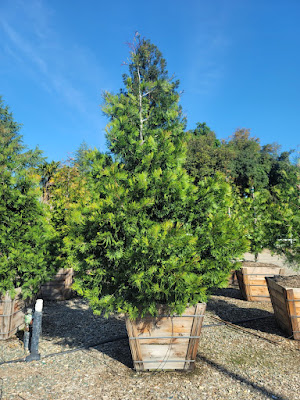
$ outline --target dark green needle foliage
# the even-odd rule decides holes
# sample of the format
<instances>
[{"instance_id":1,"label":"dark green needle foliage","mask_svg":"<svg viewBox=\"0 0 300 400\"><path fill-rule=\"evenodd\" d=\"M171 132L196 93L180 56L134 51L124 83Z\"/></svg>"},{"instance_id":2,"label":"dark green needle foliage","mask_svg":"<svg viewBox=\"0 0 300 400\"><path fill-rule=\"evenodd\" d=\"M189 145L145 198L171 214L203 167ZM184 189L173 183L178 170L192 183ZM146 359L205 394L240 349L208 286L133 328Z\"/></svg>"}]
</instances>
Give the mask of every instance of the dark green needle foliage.
<instances>
[{"instance_id":1,"label":"dark green needle foliage","mask_svg":"<svg viewBox=\"0 0 300 400\"><path fill-rule=\"evenodd\" d=\"M51 232L46 217L43 205L38 199L41 195L38 184L38 179L34 175L34 169L42 160L40 150L26 151L22 141L22 137L19 133L20 125L15 122L11 113L0 97L0 295L8 291L13 295L15 287L22 287L23 297L28 297L37 292L41 283L50 278L53 272L46 262L48 251L47 241L51 237Z\"/></svg>"},{"instance_id":2,"label":"dark green needle foliage","mask_svg":"<svg viewBox=\"0 0 300 400\"><path fill-rule=\"evenodd\" d=\"M87 298L96 313L125 312L132 318L149 313L155 315L158 303L166 305L170 312L182 313L188 304L193 304L206 300L207 294L212 288L224 285L234 258L245 250L246 244L238 227L236 218L227 214L232 202L231 189L222 175L207 179L196 187L183 167L185 160L185 122L179 105L178 82L169 77L166 68L166 63L156 46L138 36L131 46L128 75L124 75L124 88L117 94L105 93L103 110L108 117L107 136L110 149L116 161L109 165L105 164L103 159L95 160L93 167L98 172L94 177L93 200L79 212L73 213L76 232L77 262L76 290Z\"/></svg>"}]
</instances>

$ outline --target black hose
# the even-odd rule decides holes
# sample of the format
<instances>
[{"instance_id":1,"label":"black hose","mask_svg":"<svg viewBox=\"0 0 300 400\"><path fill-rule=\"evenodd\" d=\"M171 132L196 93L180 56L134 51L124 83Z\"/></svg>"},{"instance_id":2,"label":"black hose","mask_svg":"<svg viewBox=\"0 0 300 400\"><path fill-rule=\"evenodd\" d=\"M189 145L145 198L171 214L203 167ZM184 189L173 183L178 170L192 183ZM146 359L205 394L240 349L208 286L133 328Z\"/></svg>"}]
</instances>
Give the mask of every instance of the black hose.
<instances>
[{"instance_id":1,"label":"black hose","mask_svg":"<svg viewBox=\"0 0 300 400\"><path fill-rule=\"evenodd\" d=\"M128 335L122 335L124 336L120 336L112 338L107 339L97 343L91 344L86 344L78 347L74 349L67 350L59 352L47 354L42 357L42 359L52 357L58 355L71 353L79 351L83 349L87 349L99 346L105 344L121 340L128 339ZM25 362L26 360L22 358L18 359L0 362L0 366L6 364Z\"/></svg>"}]
</instances>

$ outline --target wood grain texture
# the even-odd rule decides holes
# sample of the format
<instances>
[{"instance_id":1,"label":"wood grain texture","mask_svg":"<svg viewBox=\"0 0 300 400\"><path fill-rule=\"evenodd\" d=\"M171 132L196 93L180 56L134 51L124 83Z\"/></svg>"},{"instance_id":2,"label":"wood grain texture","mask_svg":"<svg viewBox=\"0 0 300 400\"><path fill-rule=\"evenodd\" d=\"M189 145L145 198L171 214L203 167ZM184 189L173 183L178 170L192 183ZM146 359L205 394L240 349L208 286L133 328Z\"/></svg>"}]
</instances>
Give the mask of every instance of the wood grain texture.
<instances>
[{"instance_id":1,"label":"wood grain texture","mask_svg":"<svg viewBox=\"0 0 300 400\"><path fill-rule=\"evenodd\" d=\"M16 332L18 328L22 326L24 321L24 314L23 309L25 304L21 296L21 288L17 288L15 296L13 300L10 296L8 292L0 298L0 340L4 340L9 338L13 336Z\"/></svg>"},{"instance_id":2,"label":"wood grain texture","mask_svg":"<svg viewBox=\"0 0 300 400\"><path fill-rule=\"evenodd\" d=\"M284 269L276 266L272 267L264 267L256 266L254 267L244 267L237 271L237 276L240 289L243 296L245 300L250 301L271 301L270 298L266 280L266 277L271 277L275 275L284 275Z\"/></svg>"},{"instance_id":3,"label":"wood grain texture","mask_svg":"<svg viewBox=\"0 0 300 400\"><path fill-rule=\"evenodd\" d=\"M42 285L39 294L39 296L45 300L65 300L70 298L72 294L72 290L71 287L73 283L74 270L71 268L67 269L60 269L56 275L52 279L52 280Z\"/></svg>"},{"instance_id":4,"label":"wood grain texture","mask_svg":"<svg viewBox=\"0 0 300 400\"><path fill-rule=\"evenodd\" d=\"M162 309L160 316L156 317L149 316L132 322L128 317L126 320L126 324L133 361L136 370L186 370L193 369L195 363L186 360L195 361L206 304L197 304L197 305L186 309L182 316L165 316Z\"/></svg>"},{"instance_id":5,"label":"wood grain texture","mask_svg":"<svg viewBox=\"0 0 300 400\"><path fill-rule=\"evenodd\" d=\"M271 278L267 278L267 283L273 307L276 320L278 324L288 335L296 340L300 340L300 288L287 288L276 282Z\"/></svg>"},{"instance_id":6,"label":"wood grain texture","mask_svg":"<svg viewBox=\"0 0 300 400\"><path fill-rule=\"evenodd\" d=\"M300 298L300 289L291 288L286 290L288 305L289 315L290 315L293 334L294 339L296 340L300 340L300 312L299 308Z\"/></svg>"}]
</instances>

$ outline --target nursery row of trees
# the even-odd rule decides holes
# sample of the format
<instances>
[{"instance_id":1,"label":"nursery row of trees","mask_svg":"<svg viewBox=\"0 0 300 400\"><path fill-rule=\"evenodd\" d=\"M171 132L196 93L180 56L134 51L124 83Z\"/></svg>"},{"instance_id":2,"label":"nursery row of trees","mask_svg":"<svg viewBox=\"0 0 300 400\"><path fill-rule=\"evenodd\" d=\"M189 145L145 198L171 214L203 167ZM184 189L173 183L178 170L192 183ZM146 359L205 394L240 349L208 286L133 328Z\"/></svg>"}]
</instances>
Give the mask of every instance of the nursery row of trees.
<instances>
[{"instance_id":1,"label":"nursery row of trees","mask_svg":"<svg viewBox=\"0 0 300 400\"><path fill-rule=\"evenodd\" d=\"M124 88L117 94L105 92L103 110L109 121L106 130L109 153L105 154L82 144L73 158L66 163L46 162L39 150L26 151L19 133L20 127L2 101L0 107L0 292L13 291L14 287L22 286L24 296L30 296L61 267L74 267L76 271L74 288L88 299L95 312L126 312L132 317L147 313L156 314L156 304L167 304L170 312L182 313L186 305L204 301L212 289L227 284L229 272L238 266L238 261L247 250L257 253L265 247L284 255L291 261L300 262L299 167L290 161L290 153L280 153L276 145L261 146L258 139L252 138L248 130L238 129L228 141L219 141L213 131L204 123L198 123L194 131L186 131L186 122L179 104L178 82L168 75L165 61L157 47L149 41L137 36L131 45L128 73L123 76Z\"/></svg>"}]
</instances>

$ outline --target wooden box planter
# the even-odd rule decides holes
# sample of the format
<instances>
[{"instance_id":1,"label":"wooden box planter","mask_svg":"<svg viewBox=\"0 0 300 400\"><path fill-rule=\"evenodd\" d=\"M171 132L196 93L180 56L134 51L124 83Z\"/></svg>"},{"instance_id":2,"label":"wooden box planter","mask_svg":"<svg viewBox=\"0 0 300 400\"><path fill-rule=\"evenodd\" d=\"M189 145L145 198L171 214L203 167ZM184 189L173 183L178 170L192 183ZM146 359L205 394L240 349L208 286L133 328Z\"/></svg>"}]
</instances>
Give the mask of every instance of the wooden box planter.
<instances>
[{"instance_id":1,"label":"wooden box planter","mask_svg":"<svg viewBox=\"0 0 300 400\"><path fill-rule=\"evenodd\" d=\"M73 269L60 269L57 273L52 280L42 285L39 295L41 297L45 300L64 300L69 299L72 295L72 291L71 287L73 283L73 279L74 273Z\"/></svg>"},{"instance_id":2,"label":"wooden box planter","mask_svg":"<svg viewBox=\"0 0 300 400\"><path fill-rule=\"evenodd\" d=\"M21 290L19 287L16 291L16 295L13 300L8 293L1 297L0 298L0 340L4 340L9 338L13 336L16 332L24 323L24 309L26 305L21 295Z\"/></svg>"},{"instance_id":3,"label":"wooden box planter","mask_svg":"<svg viewBox=\"0 0 300 400\"><path fill-rule=\"evenodd\" d=\"M200 303L195 306L187 308L182 316L165 316L162 307L159 316L155 317L149 316L132 322L129 318L125 319L134 366L137 371L146 370L190 370L194 369L200 335L204 314L206 307L206 303Z\"/></svg>"},{"instance_id":4,"label":"wooden box planter","mask_svg":"<svg viewBox=\"0 0 300 400\"><path fill-rule=\"evenodd\" d=\"M265 277L271 277L275 275L283 275L285 271L284 269L278 266L271 264L267 264L251 262L244 262L243 266L240 270L236 271L239 287L243 296L245 300L250 301L271 301L270 298L266 280Z\"/></svg>"},{"instance_id":5,"label":"wooden box planter","mask_svg":"<svg viewBox=\"0 0 300 400\"><path fill-rule=\"evenodd\" d=\"M279 326L291 337L293 336L295 340L300 340L300 276L296 276L295 278L298 282L298 287L292 287L293 283L290 282L294 277L287 276L282 279L278 279L277 277L271 278L266 278L276 320Z\"/></svg>"}]
</instances>

